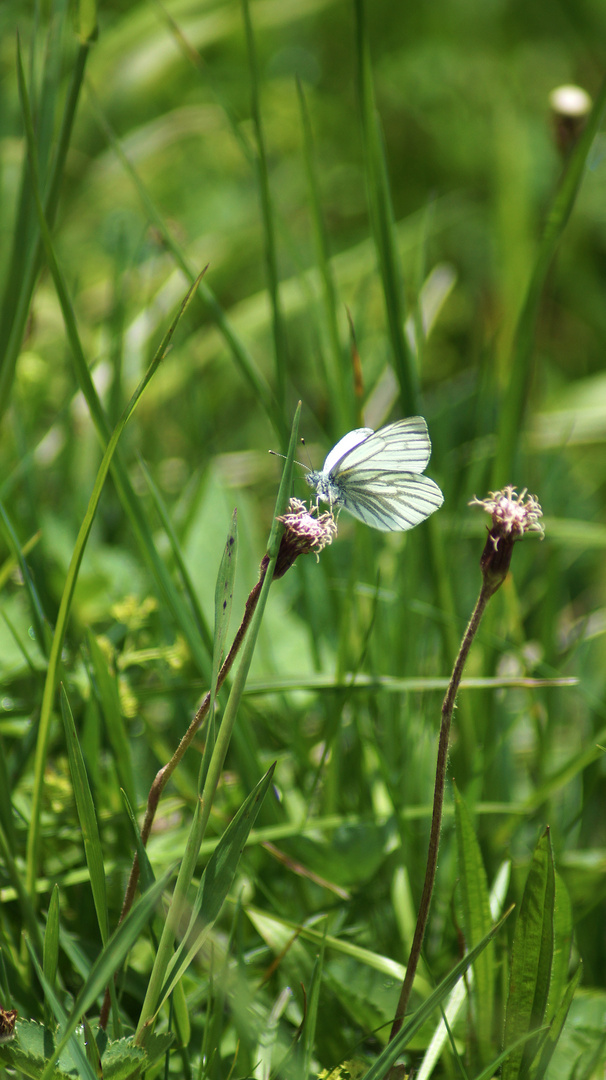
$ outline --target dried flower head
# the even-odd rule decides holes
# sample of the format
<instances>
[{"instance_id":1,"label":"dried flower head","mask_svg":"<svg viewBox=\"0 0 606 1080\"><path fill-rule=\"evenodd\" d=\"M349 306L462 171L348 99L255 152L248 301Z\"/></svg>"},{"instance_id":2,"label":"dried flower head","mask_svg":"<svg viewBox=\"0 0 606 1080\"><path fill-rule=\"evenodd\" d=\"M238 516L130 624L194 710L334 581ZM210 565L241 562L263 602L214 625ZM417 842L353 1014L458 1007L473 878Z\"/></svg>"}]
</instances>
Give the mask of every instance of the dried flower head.
<instances>
[{"instance_id":1,"label":"dried flower head","mask_svg":"<svg viewBox=\"0 0 606 1080\"><path fill-rule=\"evenodd\" d=\"M527 495L527 488L518 494L514 485L508 485L500 491L490 492L486 499L481 500L474 497L469 504L480 506L491 515L492 524L488 531L488 538L481 559L481 566L485 582L492 592L496 591L506 577L512 556L514 542L530 532L537 533L543 540L544 528L540 521L542 509L536 496Z\"/></svg>"},{"instance_id":2,"label":"dried flower head","mask_svg":"<svg viewBox=\"0 0 606 1080\"><path fill-rule=\"evenodd\" d=\"M273 578L279 578L285 573L299 556L313 552L317 558L322 550L337 537L337 525L333 514L329 511L320 514L317 504L312 504L310 508L303 501L293 498L289 502L289 512L277 518L285 525Z\"/></svg>"}]
</instances>

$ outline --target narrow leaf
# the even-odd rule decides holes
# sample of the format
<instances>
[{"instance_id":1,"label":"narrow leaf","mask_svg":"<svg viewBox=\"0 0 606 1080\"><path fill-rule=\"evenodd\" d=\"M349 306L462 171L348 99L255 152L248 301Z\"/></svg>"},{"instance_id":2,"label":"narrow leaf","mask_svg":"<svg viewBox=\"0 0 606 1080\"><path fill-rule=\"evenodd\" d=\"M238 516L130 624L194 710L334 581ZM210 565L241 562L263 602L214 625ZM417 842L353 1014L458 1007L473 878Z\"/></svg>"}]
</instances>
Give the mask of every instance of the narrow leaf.
<instances>
[{"instance_id":1,"label":"narrow leaf","mask_svg":"<svg viewBox=\"0 0 606 1080\"><path fill-rule=\"evenodd\" d=\"M492 924L489 891L480 849L469 812L455 784L455 820L464 928L467 947L472 949L488 932ZM490 1060L491 1052L495 970L494 945L491 941L474 965L475 994L478 1005L475 1014L480 1053L483 1064Z\"/></svg>"},{"instance_id":2,"label":"narrow leaf","mask_svg":"<svg viewBox=\"0 0 606 1080\"><path fill-rule=\"evenodd\" d=\"M52 891L49 906L44 937L43 958L43 969L45 977L50 987L54 989L56 984L57 976L59 948L59 886L55 884ZM45 1021L48 1025L51 1020L49 1004L45 999Z\"/></svg>"},{"instance_id":3,"label":"narrow leaf","mask_svg":"<svg viewBox=\"0 0 606 1080\"><path fill-rule=\"evenodd\" d=\"M61 686L61 708L65 732L72 783L78 816L81 828L94 903L102 941L104 945L109 935L109 919L108 915L104 861L95 808L70 706L64 687Z\"/></svg>"},{"instance_id":4,"label":"narrow leaf","mask_svg":"<svg viewBox=\"0 0 606 1080\"><path fill-rule=\"evenodd\" d=\"M555 873L549 831L545 831L536 848L529 871L513 938L509 988L504 1031L504 1044L513 1043L526 1033L541 1028L547 1005L554 945L554 919ZM510 1054L503 1068L502 1080L516 1080L527 1070L536 1049L536 1044L532 1043Z\"/></svg>"}]
</instances>

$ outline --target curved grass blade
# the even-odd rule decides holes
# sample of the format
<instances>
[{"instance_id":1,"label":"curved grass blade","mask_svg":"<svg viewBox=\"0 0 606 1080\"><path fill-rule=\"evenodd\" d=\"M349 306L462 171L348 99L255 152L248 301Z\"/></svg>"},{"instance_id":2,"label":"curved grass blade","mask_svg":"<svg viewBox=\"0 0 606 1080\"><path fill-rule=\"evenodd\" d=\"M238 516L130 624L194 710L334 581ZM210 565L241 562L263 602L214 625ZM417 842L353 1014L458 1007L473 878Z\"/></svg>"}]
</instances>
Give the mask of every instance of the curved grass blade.
<instances>
[{"instance_id":1,"label":"curved grass blade","mask_svg":"<svg viewBox=\"0 0 606 1080\"><path fill-rule=\"evenodd\" d=\"M115 678L109 670L107 658L104 654L92 630L87 627L86 638L93 671L93 677L96 685L95 689L99 696L99 702L120 783L127 793L131 803L135 803L135 787L130 745L124 723L120 702L119 693Z\"/></svg>"},{"instance_id":2,"label":"curved grass blade","mask_svg":"<svg viewBox=\"0 0 606 1080\"><path fill-rule=\"evenodd\" d=\"M142 394L162 360L174 332L201 278L202 273L189 291L143 378L134 392L107 443L86 513L77 538L67 575L52 643L43 695L35 758L31 821L27 849L26 886L30 896L34 897L39 844L40 817L45 765L50 735L50 724L60 657L77 577L100 497L120 436ZM28 147L36 204L47 257L61 304L81 386L103 444L109 433L106 419L92 382L79 339L73 309L56 260L40 197L32 118L20 55L18 69L20 91L26 125ZM124 469L117 465L115 469L116 482L124 505L140 526L139 537L147 539L146 550L174 606L174 593L164 565L158 557L141 511ZM195 641L194 656L201 655L197 637L193 632L190 640ZM185 625L191 622L191 618L184 618Z\"/></svg>"}]
</instances>

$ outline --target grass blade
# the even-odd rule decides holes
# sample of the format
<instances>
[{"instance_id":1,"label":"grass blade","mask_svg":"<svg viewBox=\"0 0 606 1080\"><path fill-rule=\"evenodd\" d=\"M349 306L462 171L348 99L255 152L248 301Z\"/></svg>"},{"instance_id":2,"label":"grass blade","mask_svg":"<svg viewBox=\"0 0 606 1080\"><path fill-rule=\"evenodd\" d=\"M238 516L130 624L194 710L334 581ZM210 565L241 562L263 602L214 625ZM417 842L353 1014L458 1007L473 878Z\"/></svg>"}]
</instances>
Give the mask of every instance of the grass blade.
<instances>
[{"instance_id":1,"label":"grass blade","mask_svg":"<svg viewBox=\"0 0 606 1080\"><path fill-rule=\"evenodd\" d=\"M472 948L478 941L484 938L492 923L489 893L485 870L470 814L455 784L455 822L465 937L468 948ZM483 1065L491 1058L495 969L494 943L490 942L478 958L473 968L478 1006L476 1013L477 1033L480 1055Z\"/></svg>"},{"instance_id":2,"label":"grass blade","mask_svg":"<svg viewBox=\"0 0 606 1080\"><path fill-rule=\"evenodd\" d=\"M239 369L248 382L281 440L284 435L284 422L273 393L243 342L236 333L211 288L204 280L198 280L198 292L229 347ZM181 249L172 236L164 220L157 210L140 178L124 152L89 84L89 95L99 123L118 158L132 181L141 202L154 227L158 229L165 245L188 280L193 283L195 275Z\"/></svg>"},{"instance_id":3,"label":"grass blade","mask_svg":"<svg viewBox=\"0 0 606 1080\"><path fill-rule=\"evenodd\" d=\"M360 1080L381 1080L394 1063L415 1034L432 1013L446 997L459 979L501 929L511 910L511 908L482 940L458 963L427 999L403 1025L396 1037L390 1042Z\"/></svg>"},{"instance_id":4,"label":"grass blade","mask_svg":"<svg viewBox=\"0 0 606 1080\"><path fill-rule=\"evenodd\" d=\"M504 1044L512 1043L525 1033L538 1030L542 1025L547 1006L554 944L554 922L555 875L549 831L545 831L536 848L528 875L513 940L509 988L504 1031ZM532 1043L510 1054L503 1068L502 1080L518 1080L522 1070L526 1071L534 1055L537 1043Z\"/></svg>"},{"instance_id":5,"label":"grass blade","mask_svg":"<svg viewBox=\"0 0 606 1080\"><path fill-rule=\"evenodd\" d=\"M42 242L40 230L36 223L36 214L28 163L24 160L19 210L16 217L10 261L11 273L7 275L5 291L0 310L0 417L9 404L17 360L24 335L35 282L41 263ZM89 42L82 42L75 58L55 150L49 171L44 202L44 217L52 227L56 213L63 174L89 51ZM32 230L29 242L23 240Z\"/></svg>"},{"instance_id":6,"label":"grass blade","mask_svg":"<svg viewBox=\"0 0 606 1080\"><path fill-rule=\"evenodd\" d=\"M61 686L61 707L72 780L72 784L90 878L90 883L102 941L105 945L109 935L109 917L108 913L104 861L95 808L71 709L64 687Z\"/></svg>"},{"instance_id":7,"label":"grass blade","mask_svg":"<svg viewBox=\"0 0 606 1080\"><path fill-rule=\"evenodd\" d=\"M297 87L303 135L303 148L307 179L316 257L322 285L322 300L325 321L328 333L328 356L324 363L327 395L331 403L336 429L339 433L349 430L353 421L357 423L351 385L340 340L337 312L337 294L331 265L328 241L324 224L314 160L312 129L301 81L297 79Z\"/></svg>"},{"instance_id":8,"label":"grass blade","mask_svg":"<svg viewBox=\"0 0 606 1080\"><path fill-rule=\"evenodd\" d=\"M220 912L233 882L243 849L273 778L274 768L273 764L242 805L221 838L203 873L186 932L167 969L165 980L160 996L159 1010L171 993L201 948Z\"/></svg>"},{"instance_id":9,"label":"grass blade","mask_svg":"<svg viewBox=\"0 0 606 1080\"><path fill-rule=\"evenodd\" d=\"M59 898L59 886L55 884L51 894L44 937L43 958L43 972L48 984L52 990L55 990L57 978L59 949L59 917L60 913ZM45 1000L45 1024L49 1026L51 1019L49 1001Z\"/></svg>"},{"instance_id":10,"label":"grass blade","mask_svg":"<svg viewBox=\"0 0 606 1080\"><path fill-rule=\"evenodd\" d=\"M259 97L259 80L254 37L250 13L249 0L242 0L242 4L250 79L251 109L256 139L257 155L257 175L265 242L265 255L268 278L268 287L272 311L272 316L276 373L276 391L278 408L281 416L284 408L285 400L287 365L287 350L284 320L280 302L274 215L270 193L268 164L261 115Z\"/></svg>"},{"instance_id":11,"label":"grass blade","mask_svg":"<svg viewBox=\"0 0 606 1080\"><path fill-rule=\"evenodd\" d=\"M355 0L357 78L370 215L374 239L377 252L395 371L400 388L401 407L404 415L420 413L421 409L417 370L414 356L409 346L404 329L406 318L404 303L404 291L382 135L375 107L371 65L365 22L364 0Z\"/></svg>"},{"instance_id":12,"label":"grass blade","mask_svg":"<svg viewBox=\"0 0 606 1080\"><path fill-rule=\"evenodd\" d=\"M248 675L277 559L283 527L277 517L284 512L292 485L293 465L297 440L301 408L300 402L294 416L289 446L277 499L273 524L268 545L268 563L256 608L244 642L240 661L219 730L201 796L196 806L195 818L188 839L188 851L183 861L169 913L165 925L137 1028L137 1039L143 1038L145 1029L155 1014L172 952L174 939L182 917L187 891L205 832Z\"/></svg>"}]
</instances>

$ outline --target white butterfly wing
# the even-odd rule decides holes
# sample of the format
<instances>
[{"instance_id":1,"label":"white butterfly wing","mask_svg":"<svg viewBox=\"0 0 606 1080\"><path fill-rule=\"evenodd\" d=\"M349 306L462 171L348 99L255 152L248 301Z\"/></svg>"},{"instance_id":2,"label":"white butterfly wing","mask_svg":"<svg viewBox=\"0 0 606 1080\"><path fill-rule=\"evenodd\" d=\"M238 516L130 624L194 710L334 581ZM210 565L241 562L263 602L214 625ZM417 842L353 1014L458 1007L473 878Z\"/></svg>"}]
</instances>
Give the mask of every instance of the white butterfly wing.
<instances>
[{"instance_id":1,"label":"white butterfly wing","mask_svg":"<svg viewBox=\"0 0 606 1080\"><path fill-rule=\"evenodd\" d=\"M341 438L329 453L326 458L322 471L327 474L331 472L339 462L343 458L356 446L366 440L370 435L374 434L373 429L369 428L359 428L351 431Z\"/></svg>"},{"instance_id":2,"label":"white butterfly wing","mask_svg":"<svg viewBox=\"0 0 606 1080\"><path fill-rule=\"evenodd\" d=\"M383 531L405 531L412 528L427 518L443 504L443 495L439 487L430 478L414 473L376 471L372 469L356 469L346 478L339 476L339 502L349 512L367 525Z\"/></svg>"},{"instance_id":3,"label":"white butterfly wing","mask_svg":"<svg viewBox=\"0 0 606 1080\"><path fill-rule=\"evenodd\" d=\"M431 453L431 444L425 419L419 416L397 421L375 432L370 429L356 429L344 437L329 454L324 466L324 471L332 472L334 477L340 481L344 472L372 463L373 469L385 471L420 473L427 467ZM363 436L364 432L368 437L356 438L349 442L351 436Z\"/></svg>"},{"instance_id":4,"label":"white butterfly wing","mask_svg":"<svg viewBox=\"0 0 606 1080\"><path fill-rule=\"evenodd\" d=\"M369 428L360 428L347 433L328 454L322 471L309 473L306 480L316 488L318 497L334 506L342 506L364 523L383 531L405 531L420 523L443 504L443 494L434 482L421 474L427 465L431 454L431 443L424 417L417 416L398 421L375 432Z\"/></svg>"}]
</instances>

